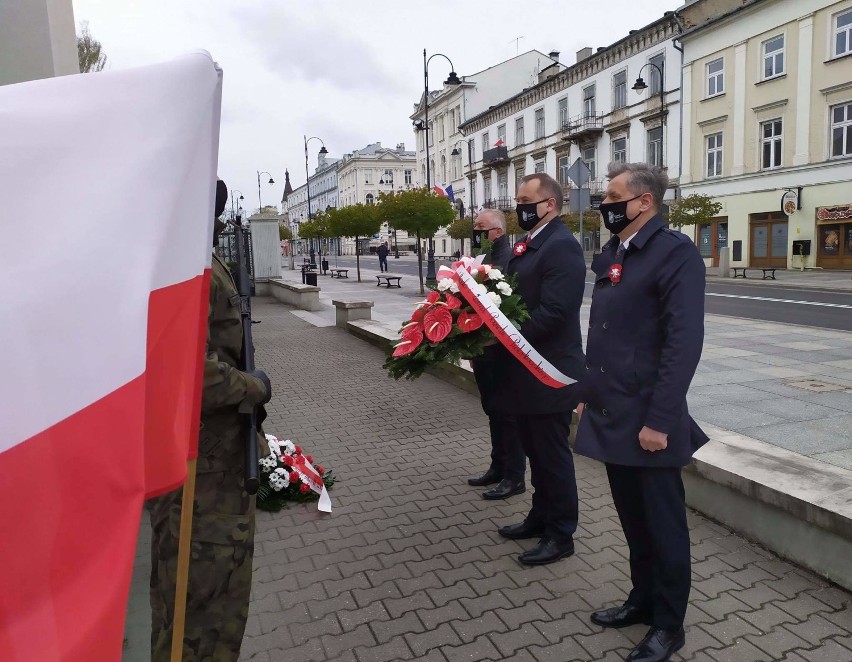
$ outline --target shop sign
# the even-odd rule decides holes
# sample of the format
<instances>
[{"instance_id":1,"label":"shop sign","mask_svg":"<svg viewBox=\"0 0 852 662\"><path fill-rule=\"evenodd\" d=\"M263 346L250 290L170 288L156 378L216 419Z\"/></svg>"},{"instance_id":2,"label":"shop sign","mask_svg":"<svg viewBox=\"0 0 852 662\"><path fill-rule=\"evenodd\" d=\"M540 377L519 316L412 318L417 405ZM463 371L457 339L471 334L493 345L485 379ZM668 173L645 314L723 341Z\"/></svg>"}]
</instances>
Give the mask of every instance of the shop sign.
<instances>
[{"instance_id":1,"label":"shop sign","mask_svg":"<svg viewBox=\"0 0 852 662\"><path fill-rule=\"evenodd\" d=\"M817 221L823 223L841 220L852 220L852 204L845 205L818 207L816 213Z\"/></svg>"},{"instance_id":2,"label":"shop sign","mask_svg":"<svg viewBox=\"0 0 852 662\"><path fill-rule=\"evenodd\" d=\"M782 211L789 217L796 213L798 206L798 196L796 192L791 190L788 190L782 195L781 206Z\"/></svg>"}]
</instances>

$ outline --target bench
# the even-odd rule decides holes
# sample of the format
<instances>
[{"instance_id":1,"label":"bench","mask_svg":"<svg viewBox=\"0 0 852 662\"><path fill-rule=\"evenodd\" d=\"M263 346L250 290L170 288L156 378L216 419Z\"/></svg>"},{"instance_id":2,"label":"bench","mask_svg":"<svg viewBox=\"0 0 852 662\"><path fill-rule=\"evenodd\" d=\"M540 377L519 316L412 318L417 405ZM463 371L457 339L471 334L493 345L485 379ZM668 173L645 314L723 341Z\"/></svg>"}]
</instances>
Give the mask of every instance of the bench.
<instances>
[{"instance_id":1,"label":"bench","mask_svg":"<svg viewBox=\"0 0 852 662\"><path fill-rule=\"evenodd\" d=\"M733 267L734 274L733 278L736 278L741 277L745 279L746 277L746 268L744 267ZM743 272L739 275L738 272Z\"/></svg>"},{"instance_id":2,"label":"bench","mask_svg":"<svg viewBox=\"0 0 852 662\"><path fill-rule=\"evenodd\" d=\"M737 277L747 278L746 273L746 268L759 269L763 272L763 280L771 279L772 280L776 280L775 274L776 268L744 267L733 267L734 274L733 278L739 278ZM742 274L738 274L739 271Z\"/></svg>"},{"instance_id":3,"label":"bench","mask_svg":"<svg viewBox=\"0 0 852 662\"><path fill-rule=\"evenodd\" d=\"M332 278L348 278L348 269L342 268L334 268L329 270Z\"/></svg>"},{"instance_id":4,"label":"bench","mask_svg":"<svg viewBox=\"0 0 852 662\"><path fill-rule=\"evenodd\" d=\"M776 280L775 274L776 268L761 268L763 275L763 280L771 279ZM767 272L771 272L768 274L767 276Z\"/></svg>"},{"instance_id":5,"label":"bench","mask_svg":"<svg viewBox=\"0 0 852 662\"><path fill-rule=\"evenodd\" d=\"M385 284L388 290L391 286L401 288L401 276L395 275L382 274L377 276L377 287ZM393 280L397 281L395 285L390 284Z\"/></svg>"}]
</instances>

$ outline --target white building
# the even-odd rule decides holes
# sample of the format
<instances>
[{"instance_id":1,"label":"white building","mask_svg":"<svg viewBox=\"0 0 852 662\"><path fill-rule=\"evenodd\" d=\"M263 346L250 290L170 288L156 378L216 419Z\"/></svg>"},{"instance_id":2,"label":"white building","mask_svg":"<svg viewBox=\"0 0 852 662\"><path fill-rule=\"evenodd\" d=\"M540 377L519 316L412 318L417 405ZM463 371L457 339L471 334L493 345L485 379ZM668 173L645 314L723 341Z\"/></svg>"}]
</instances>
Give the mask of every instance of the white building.
<instances>
[{"instance_id":1,"label":"white building","mask_svg":"<svg viewBox=\"0 0 852 662\"><path fill-rule=\"evenodd\" d=\"M535 84L472 117L459 127L467 137L467 152L474 160L466 166L473 173L476 204L513 211L518 182L527 174L545 172L560 181L566 193L565 212L574 185L566 173L577 158L583 158L591 171L590 192L601 194L605 189L606 165L611 161L639 161L662 165L668 169L673 187L666 196L674 198L679 176L680 96L681 57L672 40L678 35L677 19L670 14L606 47L578 51L576 64L560 70L544 71ZM599 228L595 227L584 238L584 249L588 251L600 245ZM640 93L631 89L640 75L649 87Z\"/></svg>"},{"instance_id":2,"label":"white building","mask_svg":"<svg viewBox=\"0 0 852 662\"><path fill-rule=\"evenodd\" d=\"M296 252L304 252L308 250L307 243L298 238L298 227L301 222L308 220L310 211L311 218L316 212L338 207L339 202L338 191L338 175L337 171L340 159L329 159L325 153L318 153L317 160L317 165L306 184L294 189L282 199L282 211L286 211L294 236L297 241ZM323 245L323 252L336 250L335 240L327 240Z\"/></svg>"},{"instance_id":3,"label":"white building","mask_svg":"<svg viewBox=\"0 0 852 662\"><path fill-rule=\"evenodd\" d=\"M689 129L684 132L682 192L710 195L723 209L710 225L698 228L696 239L708 266L718 265L721 249L730 248L731 266L780 268L819 267L829 269L852 269L852 39L852 0L763 0L737 4L729 13L684 34L684 115Z\"/></svg>"}]
</instances>

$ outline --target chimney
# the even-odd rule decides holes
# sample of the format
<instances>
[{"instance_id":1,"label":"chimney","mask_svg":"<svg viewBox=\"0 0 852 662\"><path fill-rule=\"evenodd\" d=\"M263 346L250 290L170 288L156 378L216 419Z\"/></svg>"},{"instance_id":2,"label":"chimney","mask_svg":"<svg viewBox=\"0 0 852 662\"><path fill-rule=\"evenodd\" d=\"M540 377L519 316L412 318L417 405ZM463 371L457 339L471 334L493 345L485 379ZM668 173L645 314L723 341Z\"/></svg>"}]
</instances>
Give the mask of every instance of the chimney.
<instances>
[{"instance_id":1,"label":"chimney","mask_svg":"<svg viewBox=\"0 0 852 662\"><path fill-rule=\"evenodd\" d=\"M555 61L555 62L559 62L560 51L553 50L549 53L549 57Z\"/></svg>"},{"instance_id":2,"label":"chimney","mask_svg":"<svg viewBox=\"0 0 852 662\"><path fill-rule=\"evenodd\" d=\"M397 151L404 152L405 150L405 144L403 143L399 143L398 145L397 143L396 149Z\"/></svg>"},{"instance_id":3,"label":"chimney","mask_svg":"<svg viewBox=\"0 0 852 662\"><path fill-rule=\"evenodd\" d=\"M592 47L585 47L577 52L577 62L579 62L586 59L592 55Z\"/></svg>"}]
</instances>

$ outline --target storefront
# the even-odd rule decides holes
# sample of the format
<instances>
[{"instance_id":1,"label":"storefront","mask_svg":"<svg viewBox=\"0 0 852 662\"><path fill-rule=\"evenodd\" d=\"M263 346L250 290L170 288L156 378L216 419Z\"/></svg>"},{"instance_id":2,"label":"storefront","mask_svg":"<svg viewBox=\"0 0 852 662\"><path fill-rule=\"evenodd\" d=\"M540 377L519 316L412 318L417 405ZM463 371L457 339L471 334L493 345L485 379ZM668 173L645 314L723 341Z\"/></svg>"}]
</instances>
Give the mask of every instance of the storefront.
<instances>
[{"instance_id":1,"label":"storefront","mask_svg":"<svg viewBox=\"0 0 852 662\"><path fill-rule=\"evenodd\" d=\"M788 218L782 211L749 214L750 246L750 253L749 266L757 268L786 268L788 252Z\"/></svg>"},{"instance_id":2,"label":"storefront","mask_svg":"<svg viewBox=\"0 0 852 662\"><path fill-rule=\"evenodd\" d=\"M826 269L852 269L852 204L817 207L816 212L817 235L816 240L816 266Z\"/></svg>"},{"instance_id":3,"label":"storefront","mask_svg":"<svg viewBox=\"0 0 852 662\"><path fill-rule=\"evenodd\" d=\"M728 248L728 217L715 217L709 224L700 226L698 230L699 237L698 241L699 249L702 257L710 260L713 267L719 267L719 257L721 249Z\"/></svg>"}]
</instances>

